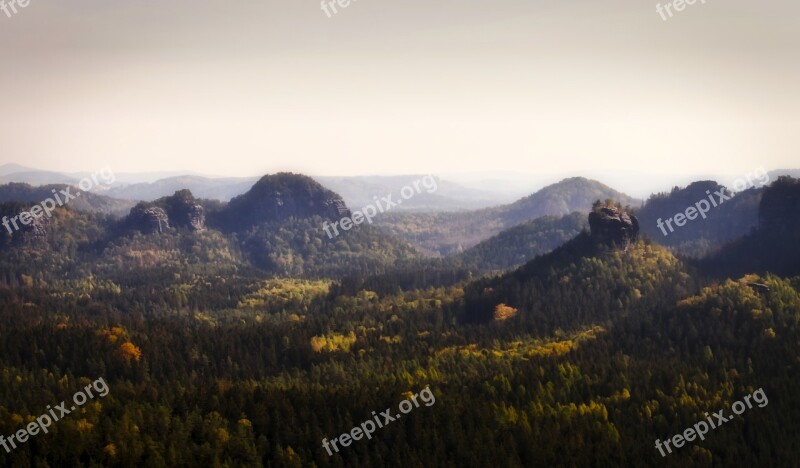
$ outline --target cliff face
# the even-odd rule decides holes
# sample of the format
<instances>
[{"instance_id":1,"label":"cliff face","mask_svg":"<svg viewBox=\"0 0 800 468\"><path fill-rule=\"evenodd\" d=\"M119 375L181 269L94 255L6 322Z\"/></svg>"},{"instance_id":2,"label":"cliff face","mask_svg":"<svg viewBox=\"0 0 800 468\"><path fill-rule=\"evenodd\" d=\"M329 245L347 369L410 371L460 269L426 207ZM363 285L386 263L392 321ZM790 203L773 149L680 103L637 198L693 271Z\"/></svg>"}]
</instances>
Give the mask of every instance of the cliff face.
<instances>
[{"instance_id":1,"label":"cliff face","mask_svg":"<svg viewBox=\"0 0 800 468\"><path fill-rule=\"evenodd\" d=\"M205 214L202 205L194 204L189 207L186 213L187 221L188 225L193 229L197 231L201 231L205 230Z\"/></svg>"},{"instance_id":2,"label":"cliff face","mask_svg":"<svg viewBox=\"0 0 800 468\"><path fill-rule=\"evenodd\" d=\"M189 190L179 190L173 196L161 198L155 202L164 206L168 216L173 225L188 228L195 231L201 231L205 230L205 210L202 205L198 203L192 194Z\"/></svg>"},{"instance_id":3,"label":"cliff face","mask_svg":"<svg viewBox=\"0 0 800 468\"><path fill-rule=\"evenodd\" d=\"M197 202L189 190L177 191L173 196L163 198L151 203L141 202L133 208L125 221L129 228L138 230L146 234L154 234L164 232L172 227L184 227L194 231L205 231L205 211L202 205Z\"/></svg>"},{"instance_id":4,"label":"cliff face","mask_svg":"<svg viewBox=\"0 0 800 468\"><path fill-rule=\"evenodd\" d=\"M140 231L146 234L155 234L164 232L170 228L169 219L165 211L159 207L151 206L145 203L141 203L132 208L126 223L132 228Z\"/></svg>"},{"instance_id":5,"label":"cliff face","mask_svg":"<svg viewBox=\"0 0 800 468\"><path fill-rule=\"evenodd\" d=\"M603 244L620 246L627 250L628 246L637 239L639 228L639 224L637 218L627 213L618 207L606 205L596 205L593 210L589 215L589 222L592 239Z\"/></svg>"}]
</instances>

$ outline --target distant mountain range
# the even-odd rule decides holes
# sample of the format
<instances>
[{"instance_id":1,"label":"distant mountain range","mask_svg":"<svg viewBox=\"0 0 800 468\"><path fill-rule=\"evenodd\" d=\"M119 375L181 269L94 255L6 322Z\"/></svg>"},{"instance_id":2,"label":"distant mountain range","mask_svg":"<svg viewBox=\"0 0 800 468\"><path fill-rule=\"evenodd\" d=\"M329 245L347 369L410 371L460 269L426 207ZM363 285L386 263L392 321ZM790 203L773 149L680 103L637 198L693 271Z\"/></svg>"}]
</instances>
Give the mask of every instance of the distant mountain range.
<instances>
[{"instance_id":1,"label":"distant mountain range","mask_svg":"<svg viewBox=\"0 0 800 468\"><path fill-rule=\"evenodd\" d=\"M197 198L227 201L245 193L258 181L259 177L238 177L216 178L190 174L147 173L141 174L115 174L117 181L105 190L103 194L120 199L139 201L152 201L172 194L183 189L189 189ZM437 177L437 189L432 192L423 191L396 207L396 211L459 211L476 209L499 205L508 202L508 194L501 190L494 191L466 187ZM395 200L403 187L421 179L424 175L397 176L314 177L319 183L342 196L348 205L357 209L374 202L374 198L394 194ZM68 174L37 170L14 164L0 165L0 183L20 182L32 185L57 184L75 184L89 173Z\"/></svg>"},{"instance_id":2,"label":"distant mountain range","mask_svg":"<svg viewBox=\"0 0 800 468\"><path fill-rule=\"evenodd\" d=\"M437 190L432 193L421 193L394 208L398 212L433 212L468 211L505 205L545 186L552 176L536 175L528 176L510 173L491 173L481 177L468 177L456 174L437 178ZM116 198L137 201L152 201L172 194L179 190L188 189L198 198L227 201L248 191L260 177L220 177L206 176L187 171L116 173L116 182L109 187L101 187L94 193L102 193ZM312 177L325 187L337 193L355 210L372 203L374 198L398 193L402 187L419 179L423 175L407 175L403 176L362 176L342 177L326 176ZM40 170L17 164L0 165L0 183L19 182L35 185L58 184L75 184L90 172L66 173ZM665 181L648 176L635 183L622 183L636 179L635 175L610 174L604 174L601 179L616 185L636 187L636 193L645 193L641 184L654 186L654 193ZM781 175L800 177L800 170L785 169L769 172L772 181Z\"/></svg>"},{"instance_id":3,"label":"distant mountain range","mask_svg":"<svg viewBox=\"0 0 800 468\"><path fill-rule=\"evenodd\" d=\"M258 181L258 177L244 178L209 178L201 176L182 175L157 180L153 182L148 182L125 185L112 186L108 191L108 195L116 198L146 201L152 201L165 196L169 196L179 190L188 189L196 196L200 198L227 201L246 192Z\"/></svg>"},{"instance_id":4,"label":"distant mountain range","mask_svg":"<svg viewBox=\"0 0 800 468\"><path fill-rule=\"evenodd\" d=\"M701 181L652 196L645 203L594 180L578 177L565 179L509 204L467 211L462 207L487 203L492 193L465 188L436 177L436 190L424 190L405 200L408 211L389 211L376 216L374 225L365 224L343 236L331 240L322 230L322 223L335 221L374 202L375 197L399 193L402 186L411 186L421 176L371 177L327 177L315 178L294 174L275 174L258 179L244 178L213 179L194 175L165 178L146 183L117 185L101 193L90 193L69 203L70 210L123 216L122 224L146 234L182 226L236 235L243 258L264 269L291 275L337 275L349 270L340 266L341 259L350 257L355 271L388 272L396 262L428 256L450 258L445 264L419 264L425 268L460 268L476 272L507 269L521 264L564 243L586 228L586 216L595 201L612 200L622 206L628 205L638 217L642 234L678 253L704 257L717 251L724 244L756 230L763 188L746 189L731 200L713 209L702 222L691 222L665 237L657 226L657 220L671 217L723 187L714 181ZM18 165L0 166L2 177L44 181L58 178L62 183L34 186L21 183L0 184L0 202L21 204L5 209L10 214L50 197L51 191L77 182L79 174L64 174L33 171ZM118 226L107 228L106 239L128 232ZM131 200L166 192L163 196L137 204ZM131 199L119 199L109 195L131 194ZM770 174L773 181L779 172L800 173L796 171L779 171ZM324 258L337 267L322 266ZM461 196L460 205L453 200Z\"/></svg>"},{"instance_id":5,"label":"distant mountain range","mask_svg":"<svg viewBox=\"0 0 800 468\"><path fill-rule=\"evenodd\" d=\"M372 289L379 289L382 283L423 287L468 279L470 275L513 268L558 247L572 245L570 240L586 233L586 216L595 201L612 200L619 206L639 207L642 202L591 179L568 178L508 205L466 212L448 213L383 213L376 226L363 223L332 238L323 231L322 225L351 215L351 209L341 196L307 176L285 173L261 177L249 190L227 202L197 198L186 188L153 201L134 203L92 193L72 201L66 209L60 207L53 218L35 227L1 235L0 248L29 259L38 258L44 271L58 275L100 270L115 271L126 262L143 267L172 265L176 272L185 264L207 265L213 259L215 269L254 267L270 274L297 277L338 278L348 275L392 277L392 282L379 280ZM769 188L745 191L701 223L695 223L666 241L653 232L654 217L684 210L690 201L720 186L710 180L655 196L640 210L642 234L675 249L697 236L701 243L693 246L695 254L706 256L727 241L737 242L723 252L762 252L758 259L768 259L782 271L793 271L791 258L772 252L770 244L784 244L786 236L797 236L786 220L797 216L792 207L797 197L796 179L784 178ZM0 186L0 214L12 216L50 196L51 190L62 185L32 186L14 183ZM709 260L708 271L729 271L742 263L722 252ZM426 249L449 257L441 260L425 258L420 251ZM756 228L756 218L761 234L741 237ZM105 217L101 214L126 214L121 218ZM406 177L386 183L409 183Z\"/></svg>"},{"instance_id":6,"label":"distant mountain range","mask_svg":"<svg viewBox=\"0 0 800 468\"><path fill-rule=\"evenodd\" d=\"M37 204L53 196L53 190L62 190L72 183L60 183L34 186L24 183L8 183L0 186L0 202L19 202ZM133 201L117 199L91 192L82 192L80 196L69 201L69 207L74 210L95 212L120 216L125 216L134 205Z\"/></svg>"}]
</instances>

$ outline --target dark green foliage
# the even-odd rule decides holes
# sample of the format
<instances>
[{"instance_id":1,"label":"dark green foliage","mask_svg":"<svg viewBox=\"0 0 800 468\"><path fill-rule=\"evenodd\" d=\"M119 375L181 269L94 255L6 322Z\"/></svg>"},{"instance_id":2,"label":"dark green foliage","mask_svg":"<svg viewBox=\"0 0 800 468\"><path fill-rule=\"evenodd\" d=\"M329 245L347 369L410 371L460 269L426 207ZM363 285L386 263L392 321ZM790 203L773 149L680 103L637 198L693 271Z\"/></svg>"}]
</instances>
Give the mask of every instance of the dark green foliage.
<instances>
[{"instance_id":1,"label":"dark green foliage","mask_svg":"<svg viewBox=\"0 0 800 468\"><path fill-rule=\"evenodd\" d=\"M508 270L524 263L538 255L545 253L562 244L579 233L586 227L586 214L573 213L563 217L544 217L523 223L505 231L459 254L450 257L430 259L402 260L397 268L392 268L386 273L375 276L366 275L361 271L342 280L340 292L354 294L361 289L365 289L385 294L426 288L451 286L488 272Z\"/></svg>"},{"instance_id":2,"label":"dark green foliage","mask_svg":"<svg viewBox=\"0 0 800 468\"><path fill-rule=\"evenodd\" d=\"M596 181L579 177L564 180L546 187L531 195L508 205L480 210L456 213L387 213L376 218L376 222L424 251L442 255L454 255L499 233L522 223L546 216L562 217L574 212L588 213L591 203L596 200L614 199L625 205L639 206L639 201Z\"/></svg>"},{"instance_id":3,"label":"dark green foliage","mask_svg":"<svg viewBox=\"0 0 800 468\"><path fill-rule=\"evenodd\" d=\"M800 279L767 274L707 280L661 246L642 240L625 250L596 243L587 232L506 274L472 280L470 268L449 268L447 262L404 278L402 268L426 265L370 225L352 229L331 241L321 228L322 217L286 218L232 234L175 229L159 235L109 235L110 218L62 209L55 213L51 233L41 245L4 243L0 251L0 431L5 437L100 376L110 385L110 392L63 419L10 454L0 449L2 466L378 466L382 467L591 466L794 466L800 457L800 411L797 381L800 376ZM793 257L796 219L797 182L784 179L764 193L761 234L776 232L759 246L762 258ZM763 387L770 404L755 408L662 459L653 441L670 437ZM328 457L321 440L336 437L429 385L436 400ZM578 219L542 220L542 236L520 228L505 237L545 249ZM340 283L265 277L265 269L283 274L339 277L348 267L362 274ZM515 262L518 257L495 240L475 251L473 258ZM518 314L494 321L492 313L500 303ZM407 290L431 282L456 286ZM1 213L19 206L0 205Z\"/></svg>"},{"instance_id":4,"label":"dark green foliage","mask_svg":"<svg viewBox=\"0 0 800 468\"><path fill-rule=\"evenodd\" d=\"M491 320L494 308L501 303L517 308L522 312L517 320L522 328L544 335L552 332L557 328L572 328L591 320L601 322L627 312L633 312L650 307L655 303L668 304L690 291L692 284L681 263L663 248L646 242L632 244L627 251L599 244L587 233L583 233L554 251L537 258L513 272L500 277L480 280L470 284L465 293L465 320L483 322ZM574 306L557 315L552 313L552 305L569 303Z\"/></svg>"},{"instance_id":5,"label":"dark green foliage","mask_svg":"<svg viewBox=\"0 0 800 468\"><path fill-rule=\"evenodd\" d=\"M661 244L675 248L678 252L694 256L701 256L711 252L725 242L735 239L749 233L757 226L759 205L764 188L752 188L739 193L715 207L711 205L704 219L700 216L693 220L687 220L685 225L679 227L672 223L673 231L666 227L667 236L657 225L657 220L661 219L662 223L680 213L685 213L688 207L695 207L702 199L711 204L710 195L717 204L719 197L713 194L726 188L713 181L695 182L684 188L674 187L671 192L653 195L642 208L635 213L639 220L642 233Z\"/></svg>"},{"instance_id":6,"label":"dark green foliage","mask_svg":"<svg viewBox=\"0 0 800 468\"><path fill-rule=\"evenodd\" d=\"M563 217L547 216L528 221L508 229L493 237L455 256L455 261L462 266L476 271L507 270L531 260L534 256L548 252L574 237L587 227L586 217L584 213L575 212Z\"/></svg>"},{"instance_id":7,"label":"dark green foliage","mask_svg":"<svg viewBox=\"0 0 800 468\"><path fill-rule=\"evenodd\" d=\"M279 222L265 223L239 234L244 249L249 259L257 266L272 274L295 277L322 277L333 278L356 272L365 275L374 275L382 273L401 259L410 260L420 255L408 244L369 225L359 225L346 232L340 231L340 235L330 238L321 227L326 220L318 216L305 219L297 219L293 218Z\"/></svg>"},{"instance_id":8,"label":"dark green foliage","mask_svg":"<svg viewBox=\"0 0 800 468\"><path fill-rule=\"evenodd\" d=\"M80 292L74 285L43 289L27 287L0 290L0 319L9 333L0 334L0 415L0 434L8 435L19 428L16 417L36 416L96 378L104 377L112 391L84 413L70 415L11 454L0 453L0 463L64 465L275 466L551 466L683 466L710 458L723 465L788 466L798 455L796 389L800 332L800 292L777 277L747 278L707 288L678 302L659 300L670 275L654 277L640 300L628 300L599 327L595 316L575 314L583 299L569 299L584 290L599 291L606 285L604 277L624 275L630 286L656 270L646 268L639 274L615 258L589 260L576 272L593 274L566 287L574 294L555 297L537 316L551 323L565 323L560 317L568 315L575 326L541 334L522 310L517 320L486 326L458 325L459 289L420 291L382 297L367 292L331 298L321 291L309 301L251 306L216 300L216 296L244 299L264 286L258 281L238 276L129 281L117 292L99 283ZM770 403L712 432L707 438L662 459L652 444L704 419L703 412L728 408L732 402L763 386ZM335 437L386 408L396 408L406 391L418 392L429 384L437 403L422 407L330 458L321 446L321 439ZM318 353L310 347L311 337L354 330L356 342L348 352ZM115 327L143 353L140 362L125 361L103 331ZM640 246L640 258L667 261L656 247ZM194 305L168 299L181 291L187 291ZM767 294L756 293L747 283L760 282L770 287ZM287 280L267 287L292 290L296 287Z\"/></svg>"},{"instance_id":9,"label":"dark green foliage","mask_svg":"<svg viewBox=\"0 0 800 468\"><path fill-rule=\"evenodd\" d=\"M800 275L800 206L800 180L787 177L782 177L764 190L759 209L759 228L752 233L728 244L712 255L697 262L704 270L718 277L737 276L750 272L764 273L771 272L787 276Z\"/></svg>"},{"instance_id":10,"label":"dark green foliage","mask_svg":"<svg viewBox=\"0 0 800 468\"><path fill-rule=\"evenodd\" d=\"M319 216L329 221L338 220L349 213L345 204L339 195L325 188L309 177L300 174L280 173L262 177L249 191L232 199L225 209L213 215L209 220L209 224L226 232L246 230L259 224L284 221L290 218L309 218L313 216Z\"/></svg>"}]
</instances>

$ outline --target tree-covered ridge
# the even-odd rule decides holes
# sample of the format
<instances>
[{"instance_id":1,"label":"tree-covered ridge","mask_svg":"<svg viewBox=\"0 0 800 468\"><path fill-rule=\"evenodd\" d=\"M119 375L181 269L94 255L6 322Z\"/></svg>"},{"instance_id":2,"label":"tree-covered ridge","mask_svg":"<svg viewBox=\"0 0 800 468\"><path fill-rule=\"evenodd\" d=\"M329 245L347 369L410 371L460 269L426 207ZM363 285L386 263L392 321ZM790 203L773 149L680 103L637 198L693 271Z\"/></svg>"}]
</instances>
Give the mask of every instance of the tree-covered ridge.
<instances>
[{"instance_id":1,"label":"tree-covered ridge","mask_svg":"<svg viewBox=\"0 0 800 468\"><path fill-rule=\"evenodd\" d=\"M758 216L759 220L758 227L749 234L722 246L719 250L696 262L704 271L719 278L740 276L749 273L764 273L771 272L786 276L800 275L800 252L798 245L800 236L800 179L781 177L764 190L760 203Z\"/></svg>"},{"instance_id":2,"label":"tree-covered ridge","mask_svg":"<svg viewBox=\"0 0 800 468\"><path fill-rule=\"evenodd\" d=\"M420 257L419 253L405 242L369 225L359 225L333 238L329 237L322 228L325 218L315 217L300 219L293 218L279 222L265 223L238 234L242 247L250 261L256 266L272 274L282 276L320 278L338 278L349 273L372 275L381 274L402 260L407 261Z\"/></svg>"},{"instance_id":3,"label":"tree-covered ridge","mask_svg":"<svg viewBox=\"0 0 800 468\"><path fill-rule=\"evenodd\" d=\"M366 275L362 271L339 280L339 284L343 292L354 293L361 289L368 289L382 294L421 289L452 286L489 272L501 272L518 266L541 254L547 253L581 232L587 226L585 214L573 213L563 217L544 217L520 224L454 256L439 258L428 258L404 259L384 273L377 275Z\"/></svg>"},{"instance_id":4,"label":"tree-covered ridge","mask_svg":"<svg viewBox=\"0 0 800 468\"><path fill-rule=\"evenodd\" d=\"M530 260L535 256L548 252L561 245L588 227L585 213L575 212L562 217L547 216L528 221L506 230L470 248L455 256L454 264L476 271L506 270L520 265Z\"/></svg>"},{"instance_id":5,"label":"tree-covered ridge","mask_svg":"<svg viewBox=\"0 0 800 468\"><path fill-rule=\"evenodd\" d=\"M668 193L660 193L652 195L641 209L636 210L643 233L660 244L674 248L676 252L697 256L702 256L712 252L722 244L747 234L758 225L759 205L764 188L752 188L738 193L733 197L720 203L716 193L724 190L727 197L730 193L725 187L713 181L697 181L684 188L675 187ZM657 223L660 218L662 223L680 213L684 213L689 207L695 207L698 202L708 207L703 216L691 221L680 227L675 226L671 229L658 227Z\"/></svg>"},{"instance_id":6,"label":"tree-covered ridge","mask_svg":"<svg viewBox=\"0 0 800 468\"><path fill-rule=\"evenodd\" d=\"M89 275L112 278L127 275L140 269L157 269L163 271L214 271L244 268L262 270L261 274L299 277L336 278L355 272L372 275L382 273L402 260L410 261L421 256L406 243L369 225L356 226L331 240L322 228L326 219L316 216L261 223L243 232L225 232L205 224L205 212L215 213L224 208L217 204L195 199L189 191L180 191L172 196L137 205L126 218L119 220L110 216L73 210L69 207L57 208L45 223L45 235L35 236L30 232L21 230L12 234L0 232L0 248L4 253L0 260L6 267L0 276L0 283L15 285L30 281L31 277L46 282L57 280L82 278ZM0 215L13 216L29 206L21 203L7 202L0 205Z\"/></svg>"},{"instance_id":7,"label":"tree-covered ridge","mask_svg":"<svg viewBox=\"0 0 800 468\"><path fill-rule=\"evenodd\" d=\"M593 201L611 199L617 200L623 205L639 206L640 201L615 190L599 182L581 177L573 177L545 187L533 194L510 204L492 208L458 213L387 213L376 219L377 224L396 234L425 252L443 255L454 255L508 229L528 221L547 216L563 217L575 212L587 213Z\"/></svg>"},{"instance_id":8,"label":"tree-covered ridge","mask_svg":"<svg viewBox=\"0 0 800 468\"><path fill-rule=\"evenodd\" d=\"M555 251L537 258L516 270L500 277L476 281L467 288L466 297L465 319L471 321L486 321L492 319L492 312L498 303L503 303L518 309L520 313L515 320L526 329L533 327L541 333L548 333L559 327L568 327L592 317L597 320L605 320L627 311L640 309L654 303L668 303L691 289L693 282L684 265L664 248L649 242L637 242L626 251L615 247L597 243L589 233L584 232ZM554 314L549 305L567 301L579 305L572 310Z\"/></svg>"}]
</instances>

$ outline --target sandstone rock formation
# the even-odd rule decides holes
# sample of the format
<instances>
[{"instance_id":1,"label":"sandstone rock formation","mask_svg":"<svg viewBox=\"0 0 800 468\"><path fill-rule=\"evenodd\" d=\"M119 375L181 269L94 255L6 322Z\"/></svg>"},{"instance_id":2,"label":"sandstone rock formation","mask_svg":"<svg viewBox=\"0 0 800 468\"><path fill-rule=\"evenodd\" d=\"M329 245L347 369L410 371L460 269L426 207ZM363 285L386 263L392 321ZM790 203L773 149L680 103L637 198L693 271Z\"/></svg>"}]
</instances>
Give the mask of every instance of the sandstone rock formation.
<instances>
[{"instance_id":1,"label":"sandstone rock formation","mask_svg":"<svg viewBox=\"0 0 800 468\"><path fill-rule=\"evenodd\" d=\"M131 228L136 229L146 234L154 234L164 232L170 228L169 219L166 213L161 207L151 206L145 203L141 203L132 208L127 220Z\"/></svg>"},{"instance_id":2,"label":"sandstone rock formation","mask_svg":"<svg viewBox=\"0 0 800 468\"><path fill-rule=\"evenodd\" d=\"M131 211L127 219L128 228L138 230L146 234L162 233L171 228L184 227L194 231L204 231L206 227L205 208L196 201L190 191L182 190L177 192L172 196L162 198L151 203L142 202L135 206Z\"/></svg>"},{"instance_id":3,"label":"sandstone rock formation","mask_svg":"<svg viewBox=\"0 0 800 468\"><path fill-rule=\"evenodd\" d=\"M627 250L630 243L635 242L637 238L639 230L639 224L637 218L628 214L623 210L615 206L606 204L596 204L589 216L589 222L592 238L598 242L603 244L620 246Z\"/></svg>"},{"instance_id":4,"label":"sandstone rock formation","mask_svg":"<svg viewBox=\"0 0 800 468\"><path fill-rule=\"evenodd\" d=\"M170 220L173 226L178 227L185 227L195 231L203 231L206 227L205 207L198 203L192 194L189 190L181 190L169 197L165 197L156 201L155 203L165 207Z\"/></svg>"}]
</instances>

